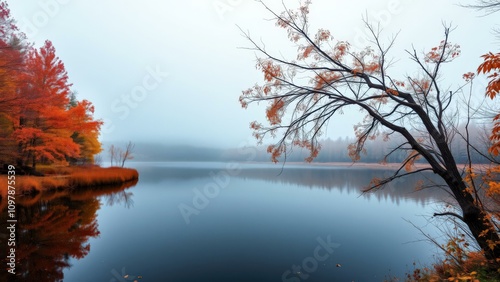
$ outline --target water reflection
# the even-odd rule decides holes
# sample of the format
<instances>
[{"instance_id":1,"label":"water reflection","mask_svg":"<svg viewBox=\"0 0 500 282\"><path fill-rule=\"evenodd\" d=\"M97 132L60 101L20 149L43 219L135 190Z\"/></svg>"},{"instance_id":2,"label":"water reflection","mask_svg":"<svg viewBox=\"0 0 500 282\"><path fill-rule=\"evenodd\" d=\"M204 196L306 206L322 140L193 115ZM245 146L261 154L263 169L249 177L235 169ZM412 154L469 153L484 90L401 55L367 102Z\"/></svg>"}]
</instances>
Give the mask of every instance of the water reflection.
<instances>
[{"instance_id":1,"label":"water reflection","mask_svg":"<svg viewBox=\"0 0 500 282\"><path fill-rule=\"evenodd\" d=\"M277 183L292 184L311 189L316 189L337 190L342 193L353 194L369 199L374 198L380 201L389 201L398 205L403 200L410 200L422 205L437 201L445 200L450 201L449 193L444 189L438 188L435 186L443 183L436 176L430 173L423 173L410 175L404 178L391 182L382 189L368 193L362 193L362 190L367 187L372 179L388 177L394 174L394 170L382 169L350 168L333 168L329 169L321 168L312 168L308 169L298 168L289 168L281 171L271 170L247 169L242 170L240 177L251 179L259 179ZM434 189L428 189L420 187L419 181L426 187L431 187Z\"/></svg>"},{"instance_id":2,"label":"water reflection","mask_svg":"<svg viewBox=\"0 0 500 282\"><path fill-rule=\"evenodd\" d=\"M448 191L444 188L435 187L443 184L442 180L431 173L427 172L415 174L393 181L380 190L364 194L360 192L376 177L380 178L392 176L395 170L379 168L378 169L358 167L290 165L285 166L268 164L238 164L239 173L231 177L246 179L261 180L277 184L292 184L302 188L334 190L344 193L358 195L369 200L373 198L379 201L389 201L398 205L403 201L408 200L424 205L429 203L443 201L452 201ZM146 182L158 183L165 180L188 180L208 178L225 170L225 164L219 163L213 163L202 165L186 165L175 163L158 163L154 166L149 163L145 163L141 171L141 175ZM429 185L433 189L426 189ZM417 185L420 181L423 185Z\"/></svg>"},{"instance_id":3,"label":"water reflection","mask_svg":"<svg viewBox=\"0 0 500 282\"><path fill-rule=\"evenodd\" d=\"M137 189L134 209L126 213L100 212L100 222L109 223L102 227L101 245L106 247L94 251L66 274L73 281L86 274L90 281L108 281L123 273L142 276L153 281L280 281L284 273L313 255L318 243L317 238L329 238L340 245L328 259L317 266L307 281L382 281L387 274L402 276L412 262L426 262L432 254L430 245L409 243L420 239L415 228L400 218L408 219L418 226L428 223L420 214L431 214L432 204L423 207L419 204L440 199L439 193L428 190L414 192L416 176L392 184L378 192L359 197L361 187L367 185L373 177L389 176L392 171L360 168L285 166L282 172L280 165L241 164L240 171L230 176L228 180L220 177L217 181L213 178L229 171L224 164L188 164L157 163L135 165L141 174L141 189ZM179 209L180 203L196 209L188 225ZM211 197L194 192L220 185L220 192ZM287 275L287 281L298 281L299 276ZM434 235L433 230L426 229L426 233Z\"/></svg>"},{"instance_id":4,"label":"water reflection","mask_svg":"<svg viewBox=\"0 0 500 282\"><path fill-rule=\"evenodd\" d=\"M109 205L122 203L129 207L132 203L132 193L125 190L136 185L137 181L118 186L82 191L57 191L46 193L41 193L32 197L20 197L16 199L16 210L18 222L16 228L16 276L3 271L0 277L0 281L63 281L63 269L70 267L70 258L80 259L86 256L90 250L89 239L99 236L98 223L96 219L97 213L101 206L100 196ZM5 209L5 199L1 199L2 213L0 220L0 227L2 231L7 230L7 213ZM3 242L1 257L6 258L6 243Z\"/></svg>"}]
</instances>

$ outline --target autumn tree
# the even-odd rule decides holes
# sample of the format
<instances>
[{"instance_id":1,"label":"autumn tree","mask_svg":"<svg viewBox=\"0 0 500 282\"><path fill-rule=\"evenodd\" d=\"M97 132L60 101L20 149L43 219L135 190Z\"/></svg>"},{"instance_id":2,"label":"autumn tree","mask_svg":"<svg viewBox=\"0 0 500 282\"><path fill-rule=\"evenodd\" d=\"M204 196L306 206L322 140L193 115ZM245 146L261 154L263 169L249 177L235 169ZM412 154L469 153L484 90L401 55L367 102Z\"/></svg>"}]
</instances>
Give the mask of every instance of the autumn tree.
<instances>
[{"instance_id":1,"label":"autumn tree","mask_svg":"<svg viewBox=\"0 0 500 282\"><path fill-rule=\"evenodd\" d=\"M92 161L93 155L101 151L100 144L97 139L102 122L93 119L94 108L88 100L79 101L70 99L71 85L68 81L68 76L63 63L55 54L55 49L50 41L46 41L44 45L38 50L33 48L28 54L26 60L26 69L23 75L24 82L18 91L22 93L24 101L15 130L12 134L18 145L19 153L18 162L23 165L31 164L34 169L37 162L53 163L58 162L65 162L71 159L80 159Z\"/></svg>"},{"instance_id":2,"label":"autumn tree","mask_svg":"<svg viewBox=\"0 0 500 282\"><path fill-rule=\"evenodd\" d=\"M493 117L493 124L489 140L490 144L489 152L492 156L492 164L482 175L482 179L485 186L486 196L489 203L488 210L492 216L492 220L497 224L497 230L500 229L500 171L500 163L496 158L500 153L500 114L496 108L497 113ZM489 53L482 55L483 61L477 69L477 74L487 74L488 83L485 90L485 96L493 100L500 94L500 53L495 53L489 52ZM496 0L481 0L474 8L485 11L489 14L500 11L500 1ZM496 30L499 35L500 32Z\"/></svg>"},{"instance_id":3,"label":"autumn tree","mask_svg":"<svg viewBox=\"0 0 500 282\"><path fill-rule=\"evenodd\" d=\"M21 112L18 127L13 134L19 144L20 162L27 165L29 161L34 169L37 162L44 160L50 161L65 160L65 156L76 157L79 153L79 148L73 141L71 137L73 130L67 126L70 118L66 107L69 103L70 84L68 80L68 76L63 63L55 54L55 49L50 41L46 41L43 47L39 50L33 49L29 52L26 64L25 83L21 90L27 101Z\"/></svg>"},{"instance_id":4,"label":"autumn tree","mask_svg":"<svg viewBox=\"0 0 500 282\"><path fill-rule=\"evenodd\" d=\"M477 69L478 74L488 74L489 81L484 94L491 99L493 99L500 93L500 53L495 53L490 52L487 54L482 55L483 61ZM495 156L499 154L500 150L500 114L497 114L493 119L493 126L490 139L492 143L490 151ZM500 0L479 0L476 4L467 6L468 7L490 14L500 11Z\"/></svg>"},{"instance_id":5,"label":"autumn tree","mask_svg":"<svg viewBox=\"0 0 500 282\"><path fill-rule=\"evenodd\" d=\"M0 2L0 94L0 112L4 113L8 112L12 112L13 108L18 108L18 102L20 98L16 91L17 85L19 82L19 73L23 70L24 62L24 54L28 46L25 42L25 37L18 29L13 18L11 16L10 11L6 2Z\"/></svg>"},{"instance_id":6,"label":"autumn tree","mask_svg":"<svg viewBox=\"0 0 500 282\"><path fill-rule=\"evenodd\" d=\"M93 162L94 155L101 151L101 145L98 140L99 132L102 122L93 118L94 108L91 102L86 100L78 101L71 88L63 62L56 56L55 49L50 41L46 41L42 47L38 49L33 48L32 44L26 43L25 35L19 31L6 2L0 0L0 163L16 163L22 166L30 165L34 168L39 162L50 163L58 162L85 163Z\"/></svg>"},{"instance_id":7,"label":"autumn tree","mask_svg":"<svg viewBox=\"0 0 500 282\"><path fill-rule=\"evenodd\" d=\"M102 146L98 139L100 128L102 125L102 121L98 120L94 120L93 116L94 112L94 107L90 101L86 100L78 101L75 98L74 102L70 103L69 114L72 118L72 122L74 126L74 131L71 137L75 143L80 146L80 155L72 160L73 163L88 164L94 164L94 156L102 151Z\"/></svg>"},{"instance_id":8,"label":"autumn tree","mask_svg":"<svg viewBox=\"0 0 500 282\"><path fill-rule=\"evenodd\" d=\"M440 213L435 216L448 216L465 223L471 235L492 266L498 268L500 255L500 245L499 230L491 216L483 207L478 193L465 177L467 171L458 167L450 146L456 124L454 113L462 95L472 95L472 93L463 93L463 87L450 91L441 82L442 68L460 55L460 46L449 41L450 28L445 25L443 40L423 55L413 49L406 52L415 64L418 74L412 77L390 73L388 54L395 41L384 44L380 41L380 30L365 22L373 44L362 49L356 49L347 42L335 39L333 34L327 29L320 29L315 33L309 32L309 11L310 1L304 1L296 11L285 7L285 12L278 13L262 3L275 20L278 28L284 29L289 39L297 47L297 58L287 58L282 54L271 54L264 45L252 39L249 34L244 34L252 45L251 49L260 54L256 66L264 74L264 82L243 91L239 99L243 108L247 108L249 104L267 102L266 116L267 124L255 121L250 124L254 136L261 142L269 135L279 140L267 149L275 163L295 146L306 148L310 154L306 161L312 161L320 151L319 138L331 119L335 118L347 108L356 108L367 114L355 127L356 141L348 147L349 154L354 161L359 160L366 141L380 136L385 139L400 135L404 141L388 154L402 151L407 157L390 177L373 179L365 191L373 191L396 179L426 171L432 172L440 177L456 200L457 210ZM418 159L426 160L428 166L417 168L413 163ZM467 84L474 77L471 72L464 75Z\"/></svg>"},{"instance_id":9,"label":"autumn tree","mask_svg":"<svg viewBox=\"0 0 500 282\"><path fill-rule=\"evenodd\" d=\"M493 99L500 93L500 53L495 54L491 52L482 56L484 60L478 68L478 72L479 74L483 73L488 75L489 82L486 88L486 96ZM492 130L491 137L492 145L490 151L492 154L497 155L500 153L500 112L493 119L494 124Z\"/></svg>"},{"instance_id":10,"label":"autumn tree","mask_svg":"<svg viewBox=\"0 0 500 282\"><path fill-rule=\"evenodd\" d=\"M10 15L10 11L6 2L0 2L0 160L11 162L15 161L15 150L11 150L15 144L15 140L11 137L14 130L14 122L16 114L18 113L23 102L23 97L19 94L18 87L21 82L21 76L24 66L24 57L26 49L28 46L25 42L25 38L23 34L19 32L14 20Z\"/></svg>"}]
</instances>

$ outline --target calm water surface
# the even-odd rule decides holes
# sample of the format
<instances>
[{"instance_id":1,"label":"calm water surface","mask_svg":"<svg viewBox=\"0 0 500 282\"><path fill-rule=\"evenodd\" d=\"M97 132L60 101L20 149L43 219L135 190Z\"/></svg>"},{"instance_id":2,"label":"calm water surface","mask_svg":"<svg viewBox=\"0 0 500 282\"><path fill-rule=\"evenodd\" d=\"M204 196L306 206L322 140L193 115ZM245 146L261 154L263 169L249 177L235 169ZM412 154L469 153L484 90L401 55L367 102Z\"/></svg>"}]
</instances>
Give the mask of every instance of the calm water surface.
<instances>
[{"instance_id":1,"label":"calm water surface","mask_svg":"<svg viewBox=\"0 0 500 282\"><path fill-rule=\"evenodd\" d=\"M392 276L401 276L413 270L413 262L422 265L433 263L437 249L429 243L420 241L424 238L406 219L423 228L427 233L435 234L435 227L426 223L424 216L430 216L443 195L428 191L414 192L415 178L398 182L375 194L361 195L359 191L375 176L388 176L390 171L335 167L309 167L297 165L275 165L204 163L130 163L141 173L138 185L77 194L58 195L25 202L18 207L25 221L19 236L20 242L26 256L20 265L25 271L23 281L101 281L258 281L381 281ZM43 280L38 277L50 277Z\"/></svg>"}]
</instances>

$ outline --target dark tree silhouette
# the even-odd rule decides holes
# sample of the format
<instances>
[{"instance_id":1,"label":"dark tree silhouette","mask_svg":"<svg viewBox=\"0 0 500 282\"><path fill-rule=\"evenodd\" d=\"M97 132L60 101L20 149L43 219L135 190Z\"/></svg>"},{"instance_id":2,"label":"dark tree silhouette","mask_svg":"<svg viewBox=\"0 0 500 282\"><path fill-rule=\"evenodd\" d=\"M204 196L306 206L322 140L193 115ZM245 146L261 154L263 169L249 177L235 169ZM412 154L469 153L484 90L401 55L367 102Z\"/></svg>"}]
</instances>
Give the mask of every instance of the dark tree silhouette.
<instances>
[{"instance_id":1,"label":"dark tree silhouette","mask_svg":"<svg viewBox=\"0 0 500 282\"><path fill-rule=\"evenodd\" d=\"M248 49L256 51L262 57L257 59L257 67L264 75L264 82L242 92L240 102L243 108L253 103L269 102L266 112L267 125L255 121L250 124L256 138L262 143L265 136L279 137L277 143L269 146L268 151L275 162L283 155L286 161L286 155L294 146L309 149L310 155L306 160L311 161L318 155L320 148L318 140L330 120L348 108L358 108L367 115L355 127L356 141L347 148L353 160L357 161L364 150L366 141L380 136L386 140L396 135L405 140L387 155L403 150L407 156L395 173L389 177L373 179L366 191L375 190L396 179L424 171L430 171L442 178L457 203L457 209L435 215L450 216L465 223L474 239L493 267L497 267L500 256L500 245L499 230L489 214L484 208L475 185L471 185L467 179L472 173L470 165L459 170L450 146L460 120L456 107L470 108L469 104L462 101L470 101L473 92L466 93L463 87L475 77L473 73L464 74L465 84L454 91L441 84L442 67L460 55L460 46L449 41L450 27L444 25L444 39L426 53L420 54L413 49L406 52L415 64L418 74L412 77L394 75L390 71L391 62L387 57L395 39L384 45L380 38L381 31L365 21L366 27L371 35L372 46L356 50L348 42L335 40L328 29L320 29L313 35L309 30L309 1L304 1L296 11L286 7L284 12L278 13L262 3L276 21L277 27L283 28L298 51L297 58L286 58L283 54L275 55L269 52L262 43L253 40L248 33L243 33L253 46ZM414 161L422 157L429 165L415 168ZM471 118L468 111L464 119Z\"/></svg>"}]
</instances>

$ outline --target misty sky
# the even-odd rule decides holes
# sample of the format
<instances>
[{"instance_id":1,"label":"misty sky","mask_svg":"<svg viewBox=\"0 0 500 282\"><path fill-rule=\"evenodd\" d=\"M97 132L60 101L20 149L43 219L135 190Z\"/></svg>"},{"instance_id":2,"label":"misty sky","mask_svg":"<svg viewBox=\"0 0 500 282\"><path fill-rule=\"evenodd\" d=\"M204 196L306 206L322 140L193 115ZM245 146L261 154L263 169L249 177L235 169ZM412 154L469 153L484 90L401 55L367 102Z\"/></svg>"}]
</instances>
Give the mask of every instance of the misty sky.
<instances>
[{"instance_id":1,"label":"misty sky","mask_svg":"<svg viewBox=\"0 0 500 282\"><path fill-rule=\"evenodd\" d=\"M268 49L295 59L295 48L287 40L284 30L276 28L273 21L266 21L271 17L260 4L251 0L144 0L140 1L54 0L24 1L8 0L11 11L19 26L39 48L47 38L53 42L58 55L64 62L79 99L88 99L94 103L96 110L95 115L106 122L101 137L101 141L152 141L170 143L185 143L203 146L236 146L254 143L248 123L254 120L265 121L265 104L251 106L246 110L241 109L238 99L241 91L262 80L262 75L255 68L255 53L237 47L250 47L237 26L250 33L254 38L265 43ZM398 32L397 44L390 55L397 59L394 71L411 74L416 70L403 51L414 46L418 52L437 46L443 35L442 21L450 23L457 28L451 35L450 41L461 44L462 56L446 70L446 82L453 86L463 82L461 78L463 73L475 70L480 62L479 56L489 51L498 52L499 41L492 33L497 15L480 17L481 13L457 6L473 1L453 1L369 0L347 1L315 0L311 8L311 32L321 27L330 29L336 39L348 41L357 48L367 44L362 18L366 14L372 23L379 22L384 31L382 38L388 40ZM352 135L354 122L363 117L358 111L347 112L330 123L326 135L332 137ZM273 7L280 8L281 2L269 0ZM285 1L291 7L296 7L297 1Z\"/></svg>"}]
</instances>

